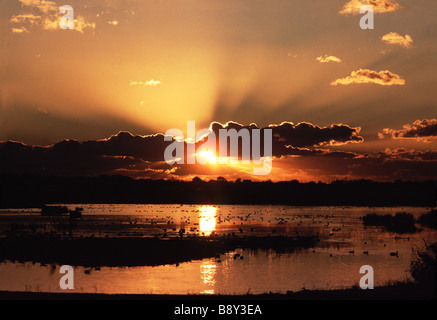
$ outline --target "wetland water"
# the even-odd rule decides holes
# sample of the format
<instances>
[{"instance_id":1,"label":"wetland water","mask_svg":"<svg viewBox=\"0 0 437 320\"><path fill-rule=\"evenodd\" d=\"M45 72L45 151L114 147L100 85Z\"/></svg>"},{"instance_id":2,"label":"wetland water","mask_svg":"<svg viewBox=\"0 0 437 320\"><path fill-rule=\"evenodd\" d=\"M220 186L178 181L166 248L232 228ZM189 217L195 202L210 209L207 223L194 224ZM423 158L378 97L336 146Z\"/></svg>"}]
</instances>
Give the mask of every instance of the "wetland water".
<instances>
[{"instance_id":1,"label":"wetland water","mask_svg":"<svg viewBox=\"0 0 437 320\"><path fill-rule=\"evenodd\" d=\"M320 241L314 248L304 249L291 253L279 253L263 250L254 251L237 249L216 257L175 264L154 266L86 268L79 266L74 267L74 290L62 290L59 286L59 265L24 262L0 261L0 290L16 291L116 293L181 294L236 294L296 291L303 289L331 289L346 288L358 284L361 277L359 270L362 265L371 265L374 269L376 287L391 281L404 280L409 277L409 268L413 246L423 246L423 240L436 239L437 232L424 228L418 233L404 234L389 233L380 227L364 227L361 218L367 213L390 214L405 212L413 214L415 218L429 211L429 208L403 207L378 208L360 207L304 207L237 205L146 205L82 204L84 205L66 205L70 208L83 207L83 217L71 232L72 237L178 237L181 228L185 231L184 236L207 237L211 235L248 236L287 235L319 235ZM11 228L19 229L22 234L28 232L53 233L62 236L70 236L70 231L60 217L42 217L37 209L2 210L0 212L0 232L3 237ZM389 253L398 251L398 255L392 257Z\"/></svg>"}]
</instances>

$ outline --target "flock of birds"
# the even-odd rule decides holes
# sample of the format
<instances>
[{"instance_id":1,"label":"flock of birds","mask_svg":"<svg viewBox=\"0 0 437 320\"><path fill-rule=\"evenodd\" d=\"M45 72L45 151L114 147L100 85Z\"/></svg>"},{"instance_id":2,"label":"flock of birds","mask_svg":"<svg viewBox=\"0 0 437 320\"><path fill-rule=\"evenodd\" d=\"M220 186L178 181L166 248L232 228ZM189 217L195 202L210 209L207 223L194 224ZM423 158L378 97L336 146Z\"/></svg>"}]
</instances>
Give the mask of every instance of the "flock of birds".
<instances>
[{"instance_id":1,"label":"flock of birds","mask_svg":"<svg viewBox=\"0 0 437 320\"><path fill-rule=\"evenodd\" d=\"M227 206L225 210L220 211L220 206L215 206L213 210L196 206L182 205L177 206L173 205L167 206L163 205L158 209L154 206L141 206L132 210L136 216L128 215L121 215L124 219L122 223L134 228L143 228L157 231L160 237L176 236L217 235L220 231L223 235L234 236L238 233L252 232L261 230L267 234L298 234L303 231L314 234L324 233L329 238L335 238L335 235L341 234L347 237L348 227L343 220L331 214L307 214L303 213L291 215L287 213L287 208L256 209L249 212L237 212L238 208ZM214 228L208 232L204 232L200 223L202 219L206 221L214 219ZM234 260L244 260L243 256L237 253L233 255ZM393 251L388 254L394 257L399 257L399 251ZM357 249L347 251L351 255L358 254ZM369 249L360 252L364 255L369 255ZM116 214L117 209L110 209L106 211ZM329 253L329 257L333 257L333 253ZM221 259L215 260L220 263Z\"/></svg>"},{"instance_id":2,"label":"flock of birds","mask_svg":"<svg viewBox=\"0 0 437 320\"><path fill-rule=\"evenodd\" d=\"M91 236L95 236L96 229L99 235L136 236L182 237L186 236L217 235L235 236L237 234L255 234L259 235L278 234L294 235L301 234L313 234L333 240L338 238L351 236L350 224L355 222L349 219L356 219L347 215L337 216L320 211L308 215L304 208L295 208L291 215L289 208L279 207L261 208L257 207L223 206L167 205L106 205L92 205L85 208L85 219L81 224L82 232L93 232ZM399 257L399 251L390 251L389 256ZM212 228L207 231L203 230L202 221ZM346 251L350 254L358 254L357 249ZM243 256L235 254L234 259L244 260ZM369 255L369 249L360 252L364 255Z\"/></svg>"}]
</instances>

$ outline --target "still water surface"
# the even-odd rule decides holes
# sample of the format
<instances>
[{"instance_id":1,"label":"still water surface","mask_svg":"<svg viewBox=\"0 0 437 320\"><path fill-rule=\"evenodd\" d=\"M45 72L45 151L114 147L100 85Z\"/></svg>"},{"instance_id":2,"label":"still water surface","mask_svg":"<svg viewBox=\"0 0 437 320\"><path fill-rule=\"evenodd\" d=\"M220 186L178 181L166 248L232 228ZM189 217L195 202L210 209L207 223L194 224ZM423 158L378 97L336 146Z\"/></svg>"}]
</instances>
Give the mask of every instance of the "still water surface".
<instances>
[{"instance_id":1,"label":"still water surface","mask_svg":"<svg viewBox=\"0 0 437 320\"><path fill-rule=\"evenodd\" d=\"M79 267L74 268L74 292L174 294L235 294L296 291L303 289L333 289L350 287L359 283L361 265L371 265L374 269L376 286L392 281L405 280L410 276L408 272L413 246L423 246L423 240L436 239L437 232L425 229L418 233L403 235L389 233L378 227L364 227L360 218L367 213L390 214L407 211L417 217L426 212L428 208L309 207L261 206L233 206L229 205L213 206L181 205L88 205L84 206L84 223L75 231L75 235L114 236L176 236L182 227L189 234L204 236L212 234L262 235L271 234L319 234L322 240L315 248L287 254L278 254L265 250L251 251L239 249L217 257L171 265L115 268L103 267L98 270ZM59 266L28 262L24 263L5 261L0 263L0 290L21 291L66 292L59 287ZM42 217L33 210L0 211L0 222L17 221L42 221ZM234 259L234 253L239 253L243 258ZM397 252L398 256L390 256L390 252Z\"/></svg>"}]
</instances>

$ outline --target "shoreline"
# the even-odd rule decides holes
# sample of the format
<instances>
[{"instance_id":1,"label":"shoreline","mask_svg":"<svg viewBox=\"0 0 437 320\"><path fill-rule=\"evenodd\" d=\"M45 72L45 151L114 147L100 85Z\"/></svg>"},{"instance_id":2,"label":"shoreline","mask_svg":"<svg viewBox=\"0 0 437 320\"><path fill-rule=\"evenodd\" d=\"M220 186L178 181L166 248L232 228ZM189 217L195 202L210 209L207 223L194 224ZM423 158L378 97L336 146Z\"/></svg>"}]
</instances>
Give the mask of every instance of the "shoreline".
<instances>
[{"instance_id":1,"label":"shoreline","mask_svg":"<svg viewBox=\"0 0 437 320\"><path fill-rule=\"evenodd\" d=\"M0 261L8 260L22 262L39 262L47 264L66 264L75 266L94 267L107 266L111 267L124 266L151 266L180 263L193 260L215 257L238 248L253 250L263 249L278 252L291 252L302 249L311 248L319 241L318 236L283 236L241 237L234 236L230 237L217 236L203 237L191 237L160 239L155 237L151 238L97 238L91 237L79 238L37 237L14 237L0 238ZM141 248L141 254L139 254L138 248Z\"/></svg>"},{"instance_id":2,"label":"shoreline","mask_svg":"<svg viewBox=\"0 0 437 320\"><path fill-rule=\"evenodd\" d=\"M296 180L284 181L264 181L238 180L234 181L220 180L204 181L198 178L191 181L185 181L138 179L117 175L103 175L91 177L83 176L57 176L0 174L0 208L27 207L40 207L45 204L64 203L76 204L80 203L169 204L195 204L233 205L244 204L265 205L272 204L302 206L306 205L317 206L405 206L432 207L436 205L437 184L435 180L418 181L414 182L397 180L393 182L378 182L371 180L337 180L330 183L318 182L300 182Z\"/></svg>"},{"instance_id":3,"label":"shoreline","mask_svg":"<svg viewBox=\"0 0 437 320\"><path fill-rule=\"evenodd\" d=\"M156 300L173 301L218 301L222 300L241 301L269 301L304 300L436 300L436 295L435 286L430 285L426 286L413 282L400 282L393 285L388 285L375 288L371 290L365 290L355 287L345 289L325 290L304 290L295 292L279 293L250 294L238 295L203 295L199 294L187 295L164 295L142 294L114 294L92 293L57 293L35 292L0 291L0 300L148 300L152 301Z\"/></svg>"}]
</instances>

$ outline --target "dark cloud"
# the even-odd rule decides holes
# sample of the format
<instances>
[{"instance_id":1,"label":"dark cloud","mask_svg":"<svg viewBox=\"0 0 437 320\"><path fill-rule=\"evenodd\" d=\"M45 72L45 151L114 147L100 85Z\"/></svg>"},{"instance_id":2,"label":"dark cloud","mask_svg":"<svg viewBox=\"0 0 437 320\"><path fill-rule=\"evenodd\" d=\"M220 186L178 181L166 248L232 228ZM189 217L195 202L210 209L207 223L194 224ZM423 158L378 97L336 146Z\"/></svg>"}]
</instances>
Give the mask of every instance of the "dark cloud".
<instances>
[{"instance_id":1,"label":"dark cloud","mask_svg":"<svg viewBox=\"0 0 437 320\"><path fill-rule=\"evenodd\" d=\"M281 142L285 145L289 145L297 147L319 146L326 145L337 145L349 143L359 143L365 141L362 137L357 135L361 129L360 127L353 128L347 125L341 124L334 124L328 127L320 127L307 122L302 122L295 125L288 122L284 122L279 125L269 125L273 130L273 135L277 141Z\"/></svg>"},{"instance_id":2,"label":"dark cloud","mask_svg":"<svg viewBox=\"0 0 437 320\"><path fill-rule=\"evenodd\" d=\"M424 151L408 150L401 148L397 148L399 149L392 149L394 150L388 149L384 151L386 152L380 153L379 152L379 157L387 159L387 158L391 159L412 160L434 161L437 160L437 151Z\"/></svg>"},{"instance_id":3,"label":"dark cloud","mask_svg":"<svg viewBox=\"0 0 437 320\"><path fill-rule=\"evenodd\" d=\"M352 152L335 151L319 149L300 148L288 146L284 148L282 155L285 156L295 156L310 157L308 156L315 157L320 157L341 158L353 158L357 157L357 154Z\"/></svg>"},{"instance_id":4,"label":"dark cloud","mask_svg":"<svg viewBox=\"0 0 437 320\"><path fill-rule=\"evenodd\" d=\"M397 130L395 129L385 128L382 132L378 134L379 138L383 139L386 135L391 137L393 139L398 139L413 138L417 140L428 142L431 141L437 137L437 119L424 119L422 120L417 120L412 124L407 124L402 127L402 129Z\"/></svg>"},{"instance_id":5,"label":"dark cloud","mask_svg":"<svg viewBox=\"0 0 437 320\"><path fill-rule=\"evenodd\" d=\"M127 132L121 132L109 138L101 140L93 140L81 142L74 140L64 140L52 145L43 147L39 146L29 146L19 142L9 141L0 143L0 163L2 172L65 175L87 175L110 174L119 169L138 170L145 170L150 162L156 162L163 161L164 150L170 142L166 142L162 134L143 136L133 135Z\"/></svg>"},{"instance_id":6,"label":"dark cloud","mask_svg":"<svg viewBox=\"0 0 437 320\"><path fill-rule=\"evenodd\" d=\"M20 142L12 141L0 142L0 172L5 173L57 175L86 175L119 174L139 178L159 179L164 178L176 178L189 179L197 175L204 177L222 175L230 179L254 177L247 168L236 166L168 165L164 160L164 150L174 141L164 141L164 134L158 134L141 136L125 132L121 132L106 139L82 141L72 140L64 140L48 146L27 145ZM366 178L378 180L409 179L437 178L437 151L420 151L400 149L388 150L374 154L362 154L351 152L330 150L331 145L362 142L363 138L358 135L361 128L353 128L343 124L321 127L305 122L294 124L286 122L261 128L254 124L245 126L235 122L222 123L214 122L210 125L210 130L215 133L218 139L220 129L234 129L238 131L244 128L249 130L260 129L262 134L267 129L271 129L273 138L273 173L280 172L276 177L290 178L290 174L300 172L302 177L311 177L312 180L341 178ZM420 131L421 125L416 122L417 131L429 132L425 130ZM205 142L198 141L197 148ZM265 176L261 178L275 178L275 176ZM176 142L183 143L186 148L186 142ZM428 125L433 123L428 121Z\"/></svg>"},{"instance_id":7,"label":"dark cloud","mask_svg":"<svg viewBox=\"0 0 437 320\"><path fill-rule=\"evenodd\" d=\"M276 161L273 166L278 170L287 170L287 168L291 168L298 173L297 179L307 181L330 181L338 179L369 179L379 181L394 181L398 179L403 180L419 181L437 179L437 152L429 151L421 152L421 151L398 149L393 150L387 149L386 151L374 154L335 153L328 151L320 152L317 150L311 152L307 151L304 155L295 157L289 157Z\"/></svg>"},{"instance_id":8,"label":"dark cloud","mask_svg":"<svg viewBox=\"0 0 437 320\"><path fill-rule=\"evenodd\" d=\"M250 133L254 129L261 129L261 142L264 138L263 134L265 129L272 129L272 155L278 157L287 155L296 150L292 148L313 147L317 147L333 145L340 145L348 143L360 143L365 140L357 134L361 131L360 127L353 128L347 125L341 124L335 124L328 127L320 127L307 122L303 122L296 124L289 122L283 122L278 125L274 124L261 128L254 124L246 126L231 121L224 124L217 122L213 122L210 127L210 130L213 131L217 139L219 138L219 129L234 129L238 131L242 129L247 129ZM217 148L219 148L218 140Z\"/></svg>"}]
</instances>

